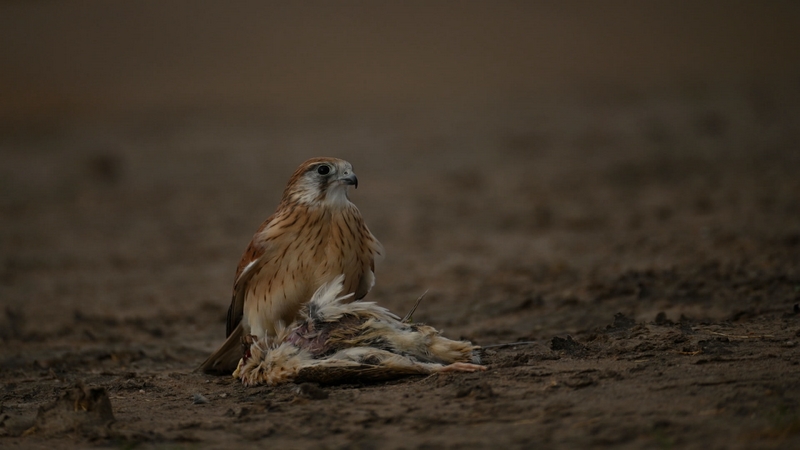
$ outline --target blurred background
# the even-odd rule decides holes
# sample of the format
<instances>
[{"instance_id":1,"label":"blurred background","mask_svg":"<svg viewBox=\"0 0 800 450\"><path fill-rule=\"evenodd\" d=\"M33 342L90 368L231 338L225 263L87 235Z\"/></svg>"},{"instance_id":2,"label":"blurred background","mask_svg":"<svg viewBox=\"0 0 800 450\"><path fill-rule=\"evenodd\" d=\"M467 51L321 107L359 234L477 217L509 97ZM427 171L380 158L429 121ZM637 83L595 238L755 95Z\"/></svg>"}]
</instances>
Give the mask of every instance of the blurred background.
<instances>
[{"instance_id":1,"label":"blurred background","mask_svg":"<svg viewBox=\"0 0 800 450\"><path fill-rule=\"evenodd\" d=\"M511 101L535 102L540 95L573 93L580 86L614 85L637 89L700 80L711 83L793 78L800 68L800 6L794 1L650 1L537 1L467 2L417 1L274 2L112 1L53 2L40 1L5 1L0 5L1 83L0 116L6 123L39 120L96 120L127 114L211 112L218 113L255 109L276 116L335 116L364 112L391 112L447 105L459 106Z\"/></svg>"},{"instance_id":2,"label":"blurred background","mask_svg":"<svg viewBox=\"0 0 800 450\"><path fill-rule=\"evenodd\" d=\"M81 342L104 328L86 317L126 322L132 340L194 337L205 352L221 339L234 267L256 227L274 210L289 174L307 157L329 155L351 160L362 183L351 196L387 250L373 298L399 311L426 289L432 289L421 319L484 342L550 334L606 322L617 310L649 319L660 309L676 316L694 307L713 317L721 305L674 303L664 293L644 302L561 309L596 301L598 285L613 284L628 271L740 262L788 267L785 259L765 250L786 251L797 226L800 82L800 2L791 1L466 1L222 2L200 1L34 1L0 2L0 201L2 252L0 298L6 307L5 337L47 333Z\"/></svg>"}]
</instances>

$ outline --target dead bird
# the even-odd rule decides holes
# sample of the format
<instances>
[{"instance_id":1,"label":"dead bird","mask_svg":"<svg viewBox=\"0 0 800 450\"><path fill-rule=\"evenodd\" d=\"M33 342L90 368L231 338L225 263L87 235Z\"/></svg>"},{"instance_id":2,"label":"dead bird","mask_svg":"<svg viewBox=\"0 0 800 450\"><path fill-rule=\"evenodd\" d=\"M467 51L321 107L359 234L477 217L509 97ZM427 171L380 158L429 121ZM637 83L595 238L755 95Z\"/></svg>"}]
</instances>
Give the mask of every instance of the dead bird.
<instances>
[{"instance_id":1,"label":"dead bird","mask_svg":"<svg viewBox=\"0 0 800 450\"><path fill-rule=\"evenodd\" d=\"M487 369L480 364L479 347L468 342L447 339L432 327L422 324L409 323L396 315L372 302L355 301L347 303L352 294L339 296L343 288L344 275L321 286L301 311L300 319L287 326L280 326L275 337L252 338L247 342L248 347L234 374L247 386L262 384L275 385L287 382L318 382L324 384L385 380L407 375L454 371L474 372Z\"/></svg>"}]
</instances>

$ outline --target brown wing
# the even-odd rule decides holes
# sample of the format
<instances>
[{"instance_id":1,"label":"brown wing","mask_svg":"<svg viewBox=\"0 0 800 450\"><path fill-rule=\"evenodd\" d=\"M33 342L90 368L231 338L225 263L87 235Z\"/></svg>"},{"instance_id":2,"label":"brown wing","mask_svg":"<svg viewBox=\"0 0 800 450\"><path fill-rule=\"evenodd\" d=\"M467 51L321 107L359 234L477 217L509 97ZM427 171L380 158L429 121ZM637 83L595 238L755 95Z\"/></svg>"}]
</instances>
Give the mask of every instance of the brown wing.
<instances>
[{"instance_id":1,"label":"brown wing","mask_svg":"<svg viewBox=\"0 0 800 450\"><path fill-rule=\"evenodd\" d=\"M368 255L369 267L363 274L355 291L355 299L362 299L371 289L375 282L375 264L383 259L384 251L383 247L380 243L368 229L360 217L360 232L362 233L364 245L366 247L363 251Z\"/></svg>"},{"instance_id":2,"label":"brown wing","mask_svg":"<svg viewBox=\"0 0 800 450\"><path fill-rule=\"evenodd\" d=\"M241 321L243 317L244 300L247 283L262 265L264 260L263 256L267 251L269 247L268 243L261 240L264 231L272 224L275 214L274 214L265 221L261 225L243 254L236 271L231 303L227 314L226 337L229 336Z\"/></svg>"}]
</instances>

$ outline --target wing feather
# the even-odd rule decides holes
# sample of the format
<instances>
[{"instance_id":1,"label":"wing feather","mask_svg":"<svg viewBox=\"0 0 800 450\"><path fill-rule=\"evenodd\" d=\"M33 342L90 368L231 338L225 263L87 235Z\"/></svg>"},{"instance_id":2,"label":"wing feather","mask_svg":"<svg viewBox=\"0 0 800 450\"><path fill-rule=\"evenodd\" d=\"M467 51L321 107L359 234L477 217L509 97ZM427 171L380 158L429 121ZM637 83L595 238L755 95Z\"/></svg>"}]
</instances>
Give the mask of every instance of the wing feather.
<instances>
[{"instance_id":1,"label":"wing feather","mask_svg":"<svg viewBox=\"0 0 800 450\"><path fill-rule=\"evenodd\" d=\"M227 315L226 338L234 331L243 318L244 304L248 281L258 272L271 257L276 247L273 241L275 230L274 226L276 214L272 214L259 228L244 253L237 268L231 302Z\"/></svg>"}]
</instances>

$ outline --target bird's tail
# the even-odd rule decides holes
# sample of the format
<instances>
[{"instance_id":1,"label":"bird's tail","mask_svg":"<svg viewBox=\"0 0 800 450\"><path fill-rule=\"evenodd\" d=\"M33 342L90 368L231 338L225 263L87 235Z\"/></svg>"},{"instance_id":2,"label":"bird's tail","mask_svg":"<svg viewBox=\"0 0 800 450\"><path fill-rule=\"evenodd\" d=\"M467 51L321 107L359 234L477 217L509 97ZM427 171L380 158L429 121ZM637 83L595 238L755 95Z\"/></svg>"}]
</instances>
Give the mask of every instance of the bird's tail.
<instances>
[{"instance_id":1,"label":"bird's tail","mask_svg":"<svg viewBox=\"0 0 800 450\"><path fill-rule=\"evenodd\" d=\"M231 375L237 367L243 355L242 346L242 340L243 334L242 323L240 322L223 344L198 367L195 371L199 371L210 374Z\"/></svg>"}]
</instances>

